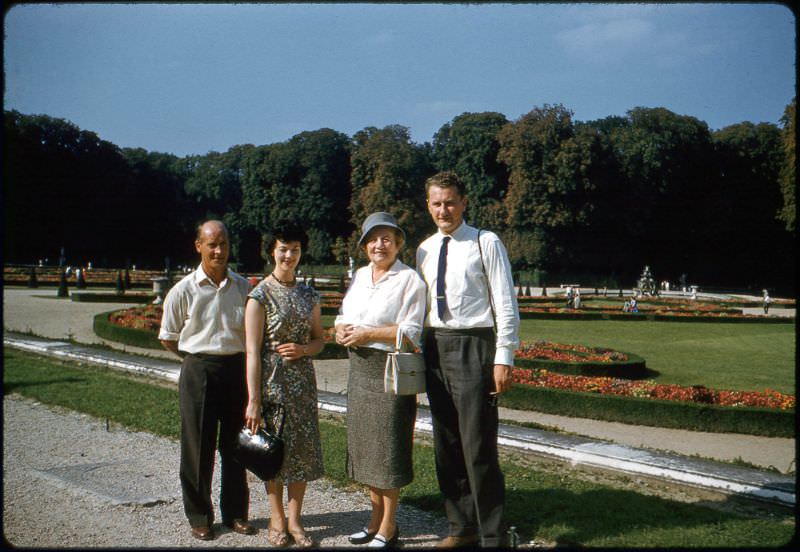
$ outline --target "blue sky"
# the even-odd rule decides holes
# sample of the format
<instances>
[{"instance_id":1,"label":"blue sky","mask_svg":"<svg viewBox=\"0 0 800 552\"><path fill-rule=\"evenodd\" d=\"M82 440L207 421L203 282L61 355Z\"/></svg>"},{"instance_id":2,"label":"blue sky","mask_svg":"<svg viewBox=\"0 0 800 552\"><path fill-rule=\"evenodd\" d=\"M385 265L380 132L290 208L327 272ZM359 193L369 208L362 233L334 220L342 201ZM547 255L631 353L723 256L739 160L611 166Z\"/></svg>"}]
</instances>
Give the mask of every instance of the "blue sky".
<instances>
[{"instance_id":1,"label":"blue sky","mask_svg":"<svg viewBox=\"0 0 800 552\"><path fill-rule=\"evenodd\" d=\"M399 124L409 127L414 142L431 141L437 129L463 112L497 111L512 120L543 104L562 104L583 121L623 114L637 106L662 107L703 120L713 130L744 121L777 123L795 93L795 15L782 4L296 4L23 4L12 7L5 17L4 65L5 79L4 109L63 118L118 145L184 155L223 151L236 144L268 144L287 140L299 132L327 127L350 135L366 127Z\"/></svg>"}]
</instances>

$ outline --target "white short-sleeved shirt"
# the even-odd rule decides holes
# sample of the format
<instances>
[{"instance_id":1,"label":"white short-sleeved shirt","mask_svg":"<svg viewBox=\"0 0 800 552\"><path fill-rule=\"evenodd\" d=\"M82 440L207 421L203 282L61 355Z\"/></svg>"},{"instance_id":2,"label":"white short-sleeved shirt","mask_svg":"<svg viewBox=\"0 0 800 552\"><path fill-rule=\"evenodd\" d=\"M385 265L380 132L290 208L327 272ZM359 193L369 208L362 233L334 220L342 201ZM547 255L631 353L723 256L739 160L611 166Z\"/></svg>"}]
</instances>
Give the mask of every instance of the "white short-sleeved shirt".
<instances>
[{"instance_id":1,"label":"white short-sleeved shirt","mask_svg":"<svg viewBox=\"0 0 800 552\"><path fill-rule=\"evenodd\" d=\"M245 352L244 322L245 302L251 285L245 278L228 269L226 278L217 286L206 274L200 265L197 269L183 278L169 290L163 305L163 314L159 336L159 340L178 341L178 349L187 353L220 355Z\"/></svg>"},{"instance_id":2,"label":"white short-sleeved shirt","mask_svg":"<svg viewBox=\"0 0 800 552\"><path fill-rule=\"evenodd\" d=\"M351 324L357 326L375 328L396 325L415 345L419 346L426 308L426 288L424 282L415 271L397 259L387 273L376 283L372 282L372 263L356 271L353 281L343 300L340 313L335 320L335 324ZM363 346L388 351L394 351L394 344L375 341Z\"/></svg>"}]
</instances>

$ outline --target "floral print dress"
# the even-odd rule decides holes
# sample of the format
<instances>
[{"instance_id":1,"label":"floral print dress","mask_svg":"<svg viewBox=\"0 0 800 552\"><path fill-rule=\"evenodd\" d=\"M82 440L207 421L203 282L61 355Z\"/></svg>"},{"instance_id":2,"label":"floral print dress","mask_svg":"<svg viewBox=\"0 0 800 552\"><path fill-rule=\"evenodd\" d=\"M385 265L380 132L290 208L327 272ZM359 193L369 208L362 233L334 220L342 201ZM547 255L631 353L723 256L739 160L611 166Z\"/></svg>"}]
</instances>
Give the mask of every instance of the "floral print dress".
<instances>
[{"instance_id":1,"label":"floral print dress","mask_svg":"<svg viewBox=\"0 0 800 552\"><path fill-rule=\"evenodd\" d=\"M283 434L285 446L284 462L275 479L285 483L310 481L321 477L324 473L318 419L317 388L312 358L306 357L292 361L285 359L274 350L280 344L290 342L305 344L311 340L312 309L320 302L320 295L311 287L301 283L291 287L285 286L268 277L258 284L248 295L265 307L265 324L261 356L262 362L262 403L266 410L272 402L284 405L285 415Z\"/></svg>"}]
</instances>

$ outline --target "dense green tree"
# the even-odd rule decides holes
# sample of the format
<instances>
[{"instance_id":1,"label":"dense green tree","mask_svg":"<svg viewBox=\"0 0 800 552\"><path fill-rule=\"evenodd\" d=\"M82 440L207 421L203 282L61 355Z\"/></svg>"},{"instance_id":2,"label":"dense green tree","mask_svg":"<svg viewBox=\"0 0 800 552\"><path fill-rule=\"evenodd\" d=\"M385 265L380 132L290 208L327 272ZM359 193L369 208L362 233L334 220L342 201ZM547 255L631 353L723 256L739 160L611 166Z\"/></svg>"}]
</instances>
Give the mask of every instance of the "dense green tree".
<instances>
[{"instance_id":1,"label":"dense green tree","mask_svg":"<svg viewBox=\"0 0 800 552\"><path fill-rule=\"evenodd\" d=\"M135 191L126 162L115 145L101 139L94 133L81 130L70 122L42 115L28 116L13 111L4 113L4 212L6 224L4 243L7 258L31 262L41 258L57 259L61 247L65 247L68 263L75 264L91 261L98 265L124 260L135 244L135 215L128 210Z\"/></svg>"},{"instance_id":2,"label":"dense green tree","mask_svg":"<svg viewBox=\"0 0 800 552\"><path fill-rule=\"evenodd\" d=\"M504 127L499 134L499 159L508 166L510 184L504 200L509 232L505 235L512 262L519 266L534 266L549 270L559 266L570 265L580 254L583 244L575 243L569 239L579 229L587 226L594 208L594 197L598 188L594 165L599 161L595 158L603 149L598 132L588 128L577 133L572 120L572 113L561 105L545 106L534 109L513 123Z\"/></svg>"},{"instance_id":3,"label":"dense green tree","mask_svg":"<svg viewBox=\"0 0 800 552\"><path fill-rule=\"evenodd\" d=\"M180 158L171 154L147 151L141 148L124 148L121 153L129 165L135 189L135 193L130 208L135 210L139 226L144 229L145 233L158 241L160 252L153 252L152 244L137 240L135 250L129 253L129 260L133 263L151 262L150 258L154 253L160 256L153 259L159 267L167 255L178 264L191 263L194 258L192 243L194 239L196 223L203 215L204 211L197 202L189 198L184 189L185 175L180 173Z\"/></svg>"},{"instance_id":4,"label":"dense green tree","mask_svg":"<svg viewBox=\"0 0 800 552\"><path fill-rule=\"evenodd\" d=\"M499 143L497 138L500 131L509 121L500 113L486 112L484 113L464 113L443 126L434 136L432 157L436 169L440 171L449 170L458 174L465 186L469 202L466 218L471 224L496 230L502 230L505 226L505 215L502 201L508 186L508 169L498 161Z\"/></svg>"},{"instance_id":5,"label":"dense green tree","mask_svg":"<svg viewBox=\"0 0 800 552\"><path fill-rule=\"evenodd\" d=\"M782 136L783 157L780 174L780 186L783 198L783 202L778 218L783 221L787 230L794 234L796 230L795 222L796 210L796 98L787 106L781 119L781 123L783 127Z\"/></svg>"},{"instance_id":6,"label":"dense green tree","mask_svg":"<svg viewBox=\"0 0 800 552\"><path fill-rule=\"evenodd\" d=\"M408 250L412 251L404 256L405 260L413 262L413 248L434 229L426 208L424 182L434 171L425 148L411 142L408 128L393 124L382 129L368 127L355 134L351 159L352 169L352 195L350 204L351 220L356 229L350 237L351 251L355 252L353 245L360 234L360 226L366 216L375 211L385 211L394 215L407 234Z\"/></svg>"},{"instance_id":7,"label":"dense green tree","mask_svg":"<svg viewBox=\"0 0 800 552\"><path fill-rule=\"evenodd\" d=\"M626 240L623 254L628 256L628 271L624 276L633 278L635 267L649 265L656 273L656 277L677 280L683 272L696 276L693 271L707 260L707 254L700 245L704 242L708 211L703 201L713 187L717 176L710 133L706 124L693 117L678 115L664 108L639 108L627 112L628 125L612 120L610 135L615 157L625 180L626 200L619 208L620 216L624 217Z\"/></svg>"},{"instance_id":8,"label":"dense green tree","mask_svg":"<svg viewBox=\"0 0 800 552\"><path fill-rule=\"evenodd\" d=\"M288 220L304 224L309 235L309 246L304 262L328 262L334 259L332 247L337 237L348 234L352 230L347 209L350 197L350 139L345 135L329 129L320 130L300 133L288 141L252 151L246 163L244 176L242 218L245 227L257 231L259 235L266 234L277 221Z\"/></svg>"},{"instance_id":9,"label":"dense green tree","mask_svg":"<svg viewBox=\"0 0 800 552\"><path fill-rule=\"evenodd\" d=\"M717 162L720 168L719 186L708 193L705 199L708 221L704 245L715 252L716 262L714 267L705 274L706 279L728 284L745 281L749 286L764 286L769 281L776 281L788 268L785 262L792 238L775 215L780 210L782 202L779 179L783 156L780 128L772 124L744 122L729 126L714 133L713 137ZM757 244L757 246L743 248L742 244Z\"/></svg>"},{"instance_id":10,"label":"dense green tree","mask_svg":"<svg viewBox=\"0 0 800 552\"><path fill-rule=\"evenodd\" d=\"M635 108L626 114L583 123L574 121L572 113L561 105L539 107L510 124L500 113L464 113L438 130L432 144L414 144L405 126L367 127L352 137L327 129L300 133L286 142L259 146L239 144L224 152L181 157L135 148L121 149L63 119L5 111L3 184L4 248L6 262L34 262L41 257L57 263L60 247L65 247L68 264L163 266L167 256L173 267L197 260L191 244L196 224L207 217L221 218L231 231L232 259L240 270L258 270L264 265L259 253L262 236L281 218L304 223L312 238L305 262L345 262L366 215L379 209L394 213L408 233L407 262L415 245L434 229L425 206L424 179L438 170L455 170L465 181L470 202L467 221L501 232L516 268L545 268L553 278L572 275L614 276L628 286L648 263L658 279L676 280L685 271L692 283L794 291L795 102L790 103L779 126L745 122L710 133L704 122L660 108Z\"/></svg>"}]
</instances>

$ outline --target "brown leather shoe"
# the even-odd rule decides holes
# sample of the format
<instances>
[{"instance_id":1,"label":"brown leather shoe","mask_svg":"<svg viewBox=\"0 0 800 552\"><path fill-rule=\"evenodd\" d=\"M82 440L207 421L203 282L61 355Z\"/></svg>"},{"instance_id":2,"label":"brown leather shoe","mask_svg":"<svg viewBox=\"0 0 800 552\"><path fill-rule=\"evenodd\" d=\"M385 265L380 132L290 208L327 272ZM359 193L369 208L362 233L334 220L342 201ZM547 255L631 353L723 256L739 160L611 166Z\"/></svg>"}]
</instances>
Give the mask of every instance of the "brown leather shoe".
<instances>
[{"instance_id":1,"label":"brown leather shoe","mask_svg":"<svg viewBox=\"0 0 800 552\"><path fill-rule=\"evenodd\" d=\"M233 531L240 534L245 535L253 535L257 532L256 528L247 521L239 519L236 519L230 522L224 524Z\"/></svg>"},{"instance_id":2,"label":"brown leather shoe","mask_svg":"<svg viewBox=\"0 0 800 552\"><path fill-rule=\"evenodd\" d=\"M436 548L459 548L476 545L480 542L480 536L476 534L475 535L453 536L449 536L443 539L436 544Z\"/></svg>"},{"instance_id":3,"label":"brown leather shoe","mask_svg":"<svg viewBox=\"0 0 800 552\"><path fill-rule=\"evenodd\" d=\"M213 530L207 526L197 526L191 528L191 533L193 537L199 540L205 540L203 541L213 540L215 537Z\"/></svg>"}]
</instances>

